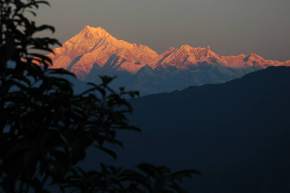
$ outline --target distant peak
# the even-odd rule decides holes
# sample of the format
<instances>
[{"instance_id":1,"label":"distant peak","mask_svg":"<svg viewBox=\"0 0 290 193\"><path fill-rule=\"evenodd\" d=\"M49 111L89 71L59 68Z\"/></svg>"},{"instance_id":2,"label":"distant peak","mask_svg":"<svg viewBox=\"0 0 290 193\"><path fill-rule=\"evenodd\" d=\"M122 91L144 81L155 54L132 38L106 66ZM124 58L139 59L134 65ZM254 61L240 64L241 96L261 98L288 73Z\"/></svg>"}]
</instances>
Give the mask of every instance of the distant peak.
<instances>
[{"instance_id":1,"label":"distant peak","mask_svg":"<svg viewBox=\"0 0 290 193\"><path fill-rule=\"evenodd\" d=\"M202 56L200 55L204 55L208 57L215 56L217 57L219 55L217 54L212 50L210 46L204 47L192 47L192 46L188 44L184 44L180 46L177 50L181 52L191 53L192 54Z\"/></svg>"},{"instance_id":2,"label":"distant peak","mask_svg":"<svg viewBox=\"0 0 290 193\"><path fill-rule=\"evenodd\" d=\"M189 44L185 44L181 45L178 49L185 50L193 50L198 52L199 51L206 51L213 52L213 51L210 46L204 47L193 47Z\"/></svg>"},{"instance_id":3,"label":"distant peak","mask_svg":"<svg viewBox=\"0 0 290 193\"><path fill-rule=\"evenodd\" d=\"M263 59L263 57L254 52L253 52L249 54L248 57L248 58L259 59Z\"/></svg>"},{"instance_id":4,"label":"distant peak","mask_svg":"<svg viewBox=\"0 0 290 193\"><path fill-rule=\"evenodd\" d=\"M110 35L104 28L100 27L96 27L88 25L86 25L82 31L84 33L88 33L100 36L105 36Z\"/></svg>"},{"instance_id":5,"label":"distant peak","mask_svg":"<svg viewBox=\"0 0 290 193\"><path fill-rule=\"evenodd\" d=\"M249 55L259 57L263 57L255 52L253 52Z\"/></svg>"},{"instance_id":6,"label":"distant peak","mask_svg":"<svg viewBox=\"0 0 290 193\"><path fill-rule=\"evenodd\" d=\"M91 31L107 31L105 29L101 27L97 27L89 25L87 25L83 28L86 30Z\"/></svg>"},{"instance_id":7,"label":"distant peak","mask_svg":"<svg viewBox=\"0 0 290 193\"><path fill-rule=\"evenodd\" d=\"M179 49L185 50L194 48L190 45L188 44L184 44L180 46Z\"/></svg>"},{"instance_id":8,"label":"distant peak","mask_svg":"<svg viewBox=\"0 0 290 193\"><path fill-rule=\"evenodd\" d=\"M84 29L88 29L88 30L93 28L97 28L95 27L90 25L86 25L84 28Z\"/></svg>"},{"instance_id":9,"label":"distant peak","mask_svg":"<svg viewBox=\"0 0 290 193\"><path fill-rule=\"evenodd\" d=\"M183 44L179 47L190 48L191 48L193 47L189 44Z\"/></svg>"}]
</instances>

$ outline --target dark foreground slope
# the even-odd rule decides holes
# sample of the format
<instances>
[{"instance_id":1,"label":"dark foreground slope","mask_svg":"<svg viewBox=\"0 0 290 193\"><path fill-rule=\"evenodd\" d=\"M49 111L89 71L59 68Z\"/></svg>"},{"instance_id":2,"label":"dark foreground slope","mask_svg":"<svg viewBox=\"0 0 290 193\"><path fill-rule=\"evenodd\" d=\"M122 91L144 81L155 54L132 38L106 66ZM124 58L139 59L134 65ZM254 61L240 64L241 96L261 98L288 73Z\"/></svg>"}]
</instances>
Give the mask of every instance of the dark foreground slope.
<instances>
[{"instance_id":1,"label":"dark foreground slope","mask_svg":"<svg viewBox=\"0 0 290 193\"><path fill-rule=\"evenodd\" d=\"M164 163L177 168L194 168L203 172L203 177L196 177L188 184L193 192L222 193L250 193L255 192L268 193L282 193L290 191L290 68L280 67L278 68L270 68L250 74L240 79L223 84L192 87L185 90L166 94L161 94L144 97L134 101L135 111L134 121L144 130L143 135L133 135L127 136L127 145L120 158L122 162L133 164L139 161L151 161L157 163Z\"/></svg>"}]
</instances>

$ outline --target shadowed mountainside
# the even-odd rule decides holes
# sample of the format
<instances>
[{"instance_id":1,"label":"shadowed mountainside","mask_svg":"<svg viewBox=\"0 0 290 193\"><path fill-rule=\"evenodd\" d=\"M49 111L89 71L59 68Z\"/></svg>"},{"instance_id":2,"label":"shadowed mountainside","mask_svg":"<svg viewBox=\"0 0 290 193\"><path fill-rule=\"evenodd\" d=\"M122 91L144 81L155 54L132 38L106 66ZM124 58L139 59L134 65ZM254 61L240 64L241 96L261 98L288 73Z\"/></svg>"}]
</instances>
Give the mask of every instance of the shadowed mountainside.
<instances>
[{"instance_id":1,"label":"shadowed mountainside","mask_svg":"<svg viewBox=\"0 0 290 193\"><path fill-rule=\"evenodd\" d=\"M198 177L189 182L192 192L219 193L241 193L258 192L265 193L290 192L290 156L289 152L290 142L290 67L272 67L247 75L240 79L234 80L224 84L193 87L180 91L164 94L158 94L144 97L134 101L135 111L133 119L144 131L143 135L138 138L131 136L126 136L127 143L125 153L121 155L120 160L129 165L143 160L149 160L158 163L162 162L178 168L186 167L198 169L204 173L203 177Z\"/></svg>"}]
</instances>

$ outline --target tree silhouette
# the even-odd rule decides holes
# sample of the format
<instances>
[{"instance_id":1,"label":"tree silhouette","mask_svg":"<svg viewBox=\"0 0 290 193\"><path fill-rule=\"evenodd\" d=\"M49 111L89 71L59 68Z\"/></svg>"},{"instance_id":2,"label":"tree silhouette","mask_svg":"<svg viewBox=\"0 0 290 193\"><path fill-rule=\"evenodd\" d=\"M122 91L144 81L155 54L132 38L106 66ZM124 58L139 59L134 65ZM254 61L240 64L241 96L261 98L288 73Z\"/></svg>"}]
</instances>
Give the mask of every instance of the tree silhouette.
<instances>
[{"instance_id":1,"label":"tree silhouette","mask_svg":"<svg viewBox=\"0 0 290 193\"><path fill-rule=\"evenodd\" d=\"M92 171L87 171L80 167L79 162L86 158L88 148L93 147L115 158L118 157L111 147L123 145L116 135L120 130L140 130L130 124L127 118L127 114L132 112L132 108L127 100L138 95L137 92L126 91L123 87L117 91L110 88L111 77L103 76L100 83L88 83L89 88L81 93L75 93L72 85L67 77L77 78L71 73L63 69L50 68L53 62L46 54L52 52L51 47L60 43L56 39L45 37L36 36L37 33L47 30L54 32L54 27L47 25L38 25L30 19L41 4L50 5L44 0L0 0L0 98L0 175L1 191L6 193L55 192L66 192L95 193L99 192L110 193L133 193L140 192L149 193L184 192L180 184L183 178L199 172L189 170L173 172L168 168L163 166L155 166L148 164L141 164L134 170L100 164Z\"/></svg>"}]
</instances>

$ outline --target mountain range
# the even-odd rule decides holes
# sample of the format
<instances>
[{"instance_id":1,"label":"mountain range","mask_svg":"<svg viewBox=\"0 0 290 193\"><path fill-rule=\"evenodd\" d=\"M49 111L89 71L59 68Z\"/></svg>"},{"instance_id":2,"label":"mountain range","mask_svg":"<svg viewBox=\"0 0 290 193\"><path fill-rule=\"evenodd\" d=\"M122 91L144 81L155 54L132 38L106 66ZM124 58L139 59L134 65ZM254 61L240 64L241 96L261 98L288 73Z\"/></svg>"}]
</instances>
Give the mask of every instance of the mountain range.
<instances>
[{"instance_id":1,"label":"mountain range","mask_svg":"<svg viewBox=\"0 0 290 193\"><path fill-rule=\"evenodd\" d=\"M210 48L195 48L187 44L182 45L176 48L171 48L160 54L146 45L131 43L116 38L104 29L100 27L85 26L82 31L64 43L62 47L56 48L53 55L50 55L54 63L54 67L67 69L75 73L82 79L88 81L95 80L98 75L103 74L118 76L115 86L122 86L126 85L130 89L135 89L139 90L144 94L148 94L172 91L178 89L183 89L189 86L223 82L240 77L250 72L272 66L290 66L290 60L286 61L270 60L264 58L255 53L247 55L243 54L232 56L223 56L218 54Z\"/></svg>"}]
</instances>

